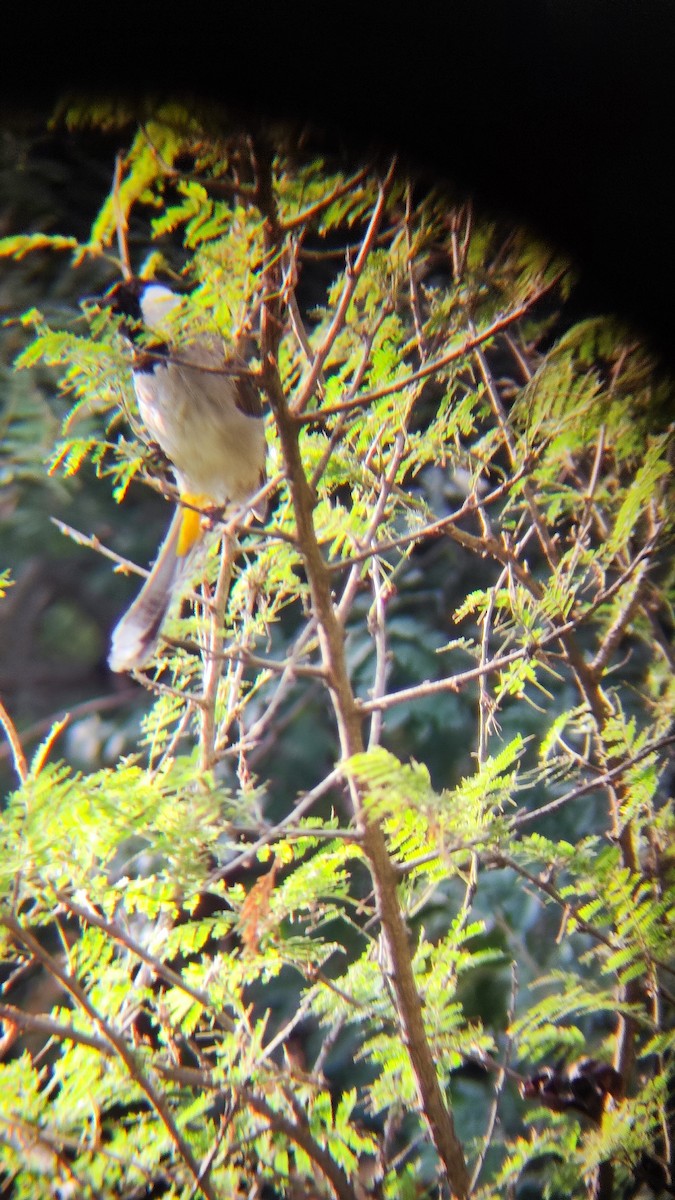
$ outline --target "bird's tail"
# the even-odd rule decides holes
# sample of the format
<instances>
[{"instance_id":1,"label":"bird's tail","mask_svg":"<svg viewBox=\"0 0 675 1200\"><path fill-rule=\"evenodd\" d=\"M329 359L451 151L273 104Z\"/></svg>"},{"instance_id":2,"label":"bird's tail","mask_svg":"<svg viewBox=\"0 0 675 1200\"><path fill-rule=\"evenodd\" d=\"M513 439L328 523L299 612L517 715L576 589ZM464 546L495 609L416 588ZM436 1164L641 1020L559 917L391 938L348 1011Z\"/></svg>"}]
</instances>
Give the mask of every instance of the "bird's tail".
<instances>
[{"instance_id":1,"label":"bird's tail","mask_svg":"<svg viewBox=\"0 0 675 1200\"><path fill-rule=\"evenodd\" d=\"M196 570L200 558L204 554L208 540L200 528L199 513L181 506L177 509L153 567L139 594L113 631L108 662L112 672L124 672L139 668L148 662L157 646L162 626L174 599L178 599L191 574Z\"/></svg>"}]
</instances>

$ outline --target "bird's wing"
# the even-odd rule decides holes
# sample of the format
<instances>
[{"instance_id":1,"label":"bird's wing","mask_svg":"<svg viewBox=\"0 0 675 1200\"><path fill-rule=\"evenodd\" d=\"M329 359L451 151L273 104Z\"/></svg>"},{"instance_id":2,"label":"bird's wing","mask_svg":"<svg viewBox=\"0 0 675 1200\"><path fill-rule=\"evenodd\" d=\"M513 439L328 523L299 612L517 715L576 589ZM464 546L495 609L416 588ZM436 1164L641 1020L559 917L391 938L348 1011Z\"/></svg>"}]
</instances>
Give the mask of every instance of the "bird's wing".
<instances>
[{"instance_id":1,"label":"bird's wing","mask_svg":"<svg viewBox=\"0 0 675 1200\"><path fill-rule=\"evenodd\" d=\"M244 360L236 355L227 355L223 344L218 338L208 336L179 347L168 357L179 364L182 362L204 370L204 385L208 390L208 385L218 378L217 371L222 370L221 378L231 384L234 401L239 411L246 416L261 418L263 414L261 393Z\"/></svg>"}]
</instances>

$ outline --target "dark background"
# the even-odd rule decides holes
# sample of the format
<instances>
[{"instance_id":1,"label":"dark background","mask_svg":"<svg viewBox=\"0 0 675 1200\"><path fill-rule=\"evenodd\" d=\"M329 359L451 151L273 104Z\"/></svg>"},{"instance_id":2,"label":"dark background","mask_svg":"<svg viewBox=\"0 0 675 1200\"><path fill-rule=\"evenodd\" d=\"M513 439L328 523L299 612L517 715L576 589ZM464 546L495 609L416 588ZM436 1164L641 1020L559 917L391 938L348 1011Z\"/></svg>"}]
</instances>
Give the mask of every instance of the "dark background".
<instances>
[{"instance_id":1,"label":"dark background","mask_svg":"<svg viewBox=\"0 0 675 1200\"><path fill-rule=\"evenodd\" d=\"M429 167L493 209L533 229L573 255L585 279L576 301L584 309L619 311L673 364L672 309L675 251L672 178L675 141L675 6L668 0L535 0L531 3L419 0L400 9L385 4L153 4L109 7L24 5L7 15L15 30L5 31L2 87L4 111L48 105L65 91L216 98L245 111L319 121L330 139L395 148L417 165Z\"/></svg>"}]
</instances>

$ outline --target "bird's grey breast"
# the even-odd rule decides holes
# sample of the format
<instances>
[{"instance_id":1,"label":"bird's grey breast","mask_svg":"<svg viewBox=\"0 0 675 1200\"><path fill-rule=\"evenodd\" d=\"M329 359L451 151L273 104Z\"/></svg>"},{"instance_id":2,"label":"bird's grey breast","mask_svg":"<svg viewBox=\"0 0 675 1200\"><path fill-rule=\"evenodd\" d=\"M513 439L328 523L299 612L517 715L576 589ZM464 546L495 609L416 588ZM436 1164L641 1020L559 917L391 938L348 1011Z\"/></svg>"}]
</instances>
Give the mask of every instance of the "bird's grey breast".
<instances>
[{"instance_id":1,"label":"bird's grey breast","mask_svg":"<svg viewBox=\"0 0 675 1200\"><path fill-rule=\"evenodd\" d=\"M134 382L141 416L152 437L156 440L174 465L181 490L208 496L214 503L243 502L258 489L263 479L266 446L259 392L248 375L236 376L236 366L226 361L223 344L209 337L156 357L134 373Z\"/></svg>"}]
</instances>

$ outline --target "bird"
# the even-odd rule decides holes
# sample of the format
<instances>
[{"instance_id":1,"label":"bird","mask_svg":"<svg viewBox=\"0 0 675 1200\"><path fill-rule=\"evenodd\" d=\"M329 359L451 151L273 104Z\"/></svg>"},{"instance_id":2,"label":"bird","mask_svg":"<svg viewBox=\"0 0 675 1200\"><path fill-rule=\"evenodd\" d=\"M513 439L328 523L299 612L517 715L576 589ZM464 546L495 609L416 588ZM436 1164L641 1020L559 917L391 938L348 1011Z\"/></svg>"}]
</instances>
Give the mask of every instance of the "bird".
<instances>
[{"instance_id":1,"label":"bird","mask_svg":"<svg viewBox=\"0 0 675 1200\"><path fill-rule=\"evenodd\" d=\"M258 519L265 520L265 500L251 500L265 484L266 443L261 396L252 375L236 352L228 353L222 338L210 333L180 336L179 308L183 296L159 282L132 276L113 285L103 297L103 304L122 317L120 329L134 349L132 377L140 415L151 439L160 446L172 466L180 500L153 566L138 596L113 630L108 663L113 673L129 672L144 667L154 655L168 611L180 598L206 549L213 526L203 515L210 510L249 506Z\"/></svg>"}]
</instances>

